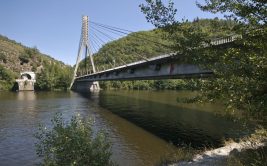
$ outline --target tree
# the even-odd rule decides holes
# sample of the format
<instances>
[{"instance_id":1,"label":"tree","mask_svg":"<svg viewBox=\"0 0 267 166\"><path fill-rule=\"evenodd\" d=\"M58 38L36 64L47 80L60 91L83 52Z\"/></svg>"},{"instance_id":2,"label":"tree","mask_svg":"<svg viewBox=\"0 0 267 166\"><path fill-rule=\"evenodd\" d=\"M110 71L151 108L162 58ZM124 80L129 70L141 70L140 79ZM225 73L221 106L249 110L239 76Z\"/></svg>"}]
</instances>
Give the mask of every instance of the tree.
<instances>
[{"instance_id":1,"label":"tree","mask_svg":"<svg viewBox=\"0 0 267 166\"><path fill-rule=\"evenodd\" d=\"M148 5L141 4L140 6L141 10L146 16L147 21L150 22L157 27L163 27L167 25L171 25L176 22L175 19L175 15L177 11L177 9L174 9L174 3L170 0L167 7L165 7L161 0L146 0L146 1Z\"/></svg>"},{"instance_id":2,"label":"tree","mask_svg":"<svg viewBox=\"0 0 267 166\"><path fill-rule=\"evenodd\" d=\"M234 0L236 1L230 0L205 0L205 4L197 3L198 8L199 7L204 11L208 11L214 13L220 12L223 13L229 13L231 14L226 14L226 17L231 17L237 20L245 22L249 24L257 25L260 24L266 24L267 22L267 17L266 19L267 13L267 7L266 0Z\"/></svg>"},{"instance_id":3,"label":"tree","mask_svg":"<svg viewBox=\"0 0 267 166\"><path fill-rule=\"evenodd\" d=\"M141 10L145 14L148 21L153 23L156 27L164 25L163 29L169 34L168 37L174 41L174 47L177 51L177 55L185 62L200 64L204 67L211 69L214 73L214 78L197 81L200 91L199 95L190 101L213 101L218 99L226 104L228 110L234 111L240 109L256 112L266 112L267 108L267 70L266 39L267 35L266 22L266 2L262 0L238 0L234 1L228 0L206 0L204 5L197 4L203 10L213 12L231 13L230 16L236 20L233 27L228 28L232 34L242 34L243 38L227 46L212 46L203 48L203 43L209 44L212 31L207 31L199 26L192 26L187 21L183 22L173 21L172 25L169 24L168 18L174 18L175 13L171 12L167 13L156 13L157 9L168 8L164 11L173 11L173 5L165 8L162 3L156 3L159 7L154 7L156 1L146 0L146 4L141 6ZM166 19L156 19L162 17Z\"/></svg>"},{"instance_id":4,"label":"tree","mask_svg":"<svg viewBox=\"0 0 267 166\"><path fill-rule=\"evenodd\" d=\"M57 114L52 120L52 129L47 129L44 125L40 125L35 135L38 141L36 144L36 151L38 156L43 158L43 165L55 165L59 166L72 165L82 165L99 166L103 166L114 165L111 160L110 144L105 133L101 131L95 134L92 129L92 120L88 119L84 120L78 115L72 117L70 123L66 123L63 119L61 114Z\"/></svg>"}]
</instances>

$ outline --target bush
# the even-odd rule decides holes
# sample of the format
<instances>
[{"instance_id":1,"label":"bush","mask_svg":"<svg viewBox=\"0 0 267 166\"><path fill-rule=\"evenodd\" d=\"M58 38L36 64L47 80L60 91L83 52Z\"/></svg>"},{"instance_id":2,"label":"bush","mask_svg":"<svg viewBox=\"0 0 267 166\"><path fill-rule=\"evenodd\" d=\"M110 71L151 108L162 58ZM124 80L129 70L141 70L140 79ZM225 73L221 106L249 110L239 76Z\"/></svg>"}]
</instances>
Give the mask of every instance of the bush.
<instances>
[{"instance_id":1,"label":"bush","mask_svg":"<svg viewBox=\"0 0 267 166\"><path fill-rule=\"evenodd\" d=\"M9 70L4 67L5 66L0 65L0 80L2 80L10 82L14 81L15 75Z\"/></svg>"},{"instance_id":2,"label":"bush","mask_svg":"<svg viewBox=\"0 0 267 166\"><path fill-rule=\"evenodd\" d=\"M19 61L20 59L22 66L24 63L28 63L30 58L29 55L24 53L25 54L21 54L19 57Z\"/></svg>"},{"instance_id":3,"label":"bush","mask_svg":"<svg viewBox=\"0 0 267 166\"><path fill-rule=\"evenodd\" d=\"M4 61L2 62L5 63L7 62L7 58L5 53L1 52L0 53L0 61Z\"/></svg>"},{"instance_id":4,"label":"bush","mask_svg":"<svg viewBox=\"0 0 267 166\"><path fill-rule=\"evenodd\" d=\"M99 166L114 165L111 160L110 144L107 139L106 134L102 131L94 133L92 129L92 120L82 120L80 116L78 115L72 117L70 123L65 123L63 119L61 114L57 114L52 120L52 128L48 129L41 124L34 136L39 140L36 144L36 151L38 156L43 158L43 165L82 165Z\"/></svg>"}]
</instances>

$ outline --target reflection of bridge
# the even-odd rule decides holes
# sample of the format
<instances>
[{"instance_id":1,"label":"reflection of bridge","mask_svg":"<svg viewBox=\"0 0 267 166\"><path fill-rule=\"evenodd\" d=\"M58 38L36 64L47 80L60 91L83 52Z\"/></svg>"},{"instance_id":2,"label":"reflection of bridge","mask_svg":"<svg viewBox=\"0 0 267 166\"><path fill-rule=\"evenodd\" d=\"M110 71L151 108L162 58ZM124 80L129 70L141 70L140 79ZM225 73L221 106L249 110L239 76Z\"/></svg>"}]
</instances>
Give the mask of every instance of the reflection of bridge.
<instances>
[{"instance_id":1,"label":"reflection of bridge","mask_svg":"<svg viewBox=\"0 0 267 166\"><path fill-rule=\"evenodd\" d=\"M100 88L97 81L120 80L138 80L161 79L186 78L199 77L207 77L213 74L211 70L204 69L197 65L181 63L181 60L174 54L168 54L155 57L151 58L142 58L143 60L131 63L125 64L105 70L101 71L96 71L94 63L92 54L90 54L88 43L88 17L84 15L83 20L83 24L82 33L78 55L77 61L74 73L75 76L79 65L81 50L82 52L82 47L85 47L86 56L90 57L93 73L89 74L85 74L79 77L74 77L71 88L75 90L88 90L86 89L95 90ZM210 45L221 45L225 44L230 43L242 37L242 36L236 35L211 41ZM208 47L204 45L203 47Z\"/></svg>"}]
</instances>

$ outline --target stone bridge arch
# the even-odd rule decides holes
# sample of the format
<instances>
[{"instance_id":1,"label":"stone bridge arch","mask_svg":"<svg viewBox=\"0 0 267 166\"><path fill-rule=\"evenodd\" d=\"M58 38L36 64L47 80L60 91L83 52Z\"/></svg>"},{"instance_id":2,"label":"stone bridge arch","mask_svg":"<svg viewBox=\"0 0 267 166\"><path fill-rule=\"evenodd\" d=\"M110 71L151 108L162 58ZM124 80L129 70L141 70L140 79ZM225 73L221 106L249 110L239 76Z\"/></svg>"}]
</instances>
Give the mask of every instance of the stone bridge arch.
<instances>
[{"instance_id":1,"label":"stone bridge arch","mask_svg":"<svg viewBox=\"0 0 267 166\"><path fill-rule=\"evenodd\" d=\"M20 78L18 79L16 79L17 86L17 90L20 91L33 91L34 89L34 83L36 82L35 77L35 73L30 71L25 71L27 72L21 72L20 74Z\"/></svg>"}]
</instances>

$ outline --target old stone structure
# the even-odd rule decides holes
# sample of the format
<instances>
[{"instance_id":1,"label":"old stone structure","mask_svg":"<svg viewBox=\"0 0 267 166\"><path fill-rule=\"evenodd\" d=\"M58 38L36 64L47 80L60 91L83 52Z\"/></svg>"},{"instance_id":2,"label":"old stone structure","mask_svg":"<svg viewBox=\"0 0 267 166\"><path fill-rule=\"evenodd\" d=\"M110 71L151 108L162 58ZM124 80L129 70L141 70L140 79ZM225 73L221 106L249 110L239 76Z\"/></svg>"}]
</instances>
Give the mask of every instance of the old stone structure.
<instances>
[{"instance_id":1,"label":"old stone structure","mask_svg":"<svg viewBox=\"0 0 267 166\"><path fill-rule=\"evenodd\" d=\"M26 72L21 72L20 75L20 79L16 79L16 82L18 86L17 89L19 91L33 91L34 89L34 84L36 81L35 77L35 73L30 71Z\"/></svg>"}]
</instances>

